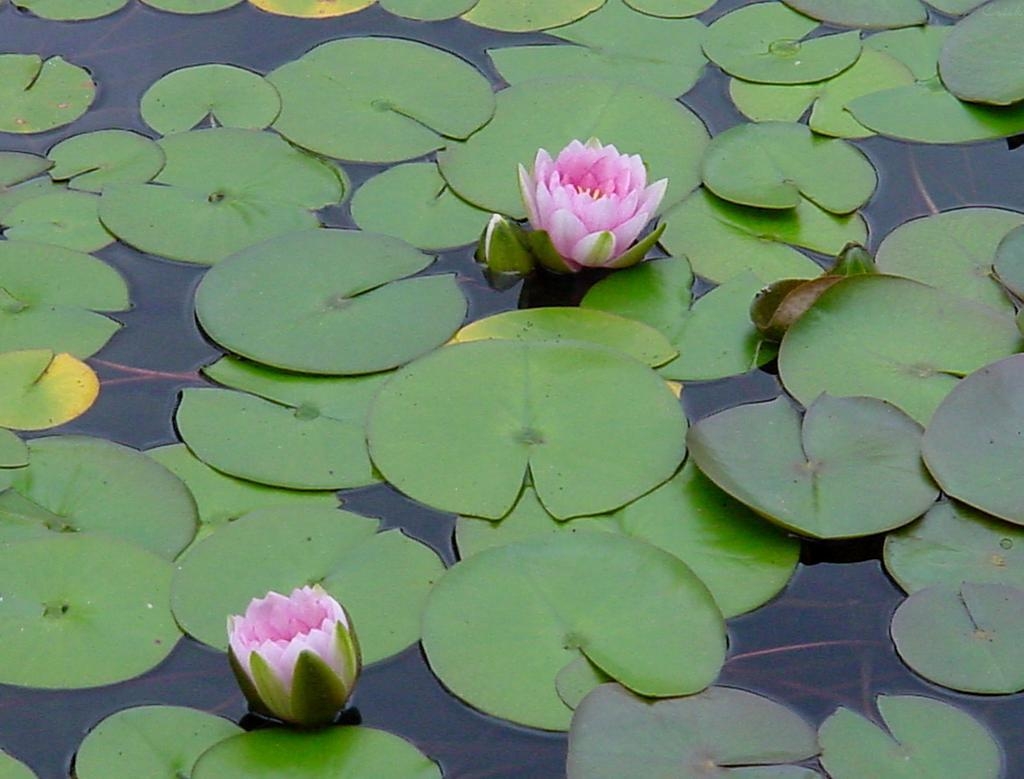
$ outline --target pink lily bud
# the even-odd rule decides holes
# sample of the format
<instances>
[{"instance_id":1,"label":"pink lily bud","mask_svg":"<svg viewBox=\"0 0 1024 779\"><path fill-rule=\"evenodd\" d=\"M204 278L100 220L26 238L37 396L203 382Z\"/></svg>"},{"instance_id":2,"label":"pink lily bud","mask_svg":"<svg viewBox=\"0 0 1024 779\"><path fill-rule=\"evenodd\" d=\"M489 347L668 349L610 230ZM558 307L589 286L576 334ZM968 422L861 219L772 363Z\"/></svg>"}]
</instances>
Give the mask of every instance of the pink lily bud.
<instances>
[{"instance_id":1,"label":"pink lily bud","mask_svg":"<svg viewBox=\"0 0 1024 779\"><path fill-rule=\"evenodd\" d=\"M243 615L228 618L229 656L234 673L252 709L261 714L304 727L314 727L329 724L346 705L361 669L360 651L347 614L340 604L318 585L297 588L288 596L273 592L251 601Z\"/></svg>"},{"instance_id":2,"label":"pink lily bud","mask_svg":"<svg viewBox=\"0 0 1024 779\"><path fill-rule=\"evenodd\" d=\"M520 187L530 223L536 232L530 235L531 245L538 259L553 270L575 272L584 267L620 268L639 262L660 236L663 227L634 246L638 236L654 215L665 193L668 179L661 179L648 186L646 169L639 155L621 154L614 145L603 145L595 138L584 144L575 139L553 159L545 149L538 150L532 174L519 165Z\"/></svg>"}]
</instances>

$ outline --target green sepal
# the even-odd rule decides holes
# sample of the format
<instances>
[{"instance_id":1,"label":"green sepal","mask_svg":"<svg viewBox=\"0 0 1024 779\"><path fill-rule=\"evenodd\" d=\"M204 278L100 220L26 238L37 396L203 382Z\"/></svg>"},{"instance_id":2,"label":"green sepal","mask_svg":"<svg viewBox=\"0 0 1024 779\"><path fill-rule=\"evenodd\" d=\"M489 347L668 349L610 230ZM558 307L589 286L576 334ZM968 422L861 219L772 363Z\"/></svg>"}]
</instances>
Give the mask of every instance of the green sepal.
<instances>
[{"instance_id":1,"label":"green sepal","mask_svg":"<svg viewBox=\"0 0 1024 779\"><path fill-rule=\"evenodd\" d=\"M558 252L555 248L548 233L542 230L534 230L525 233L532 254L537 261L546 268L557 273L574 273L573 269Z\"/></svg>"},{"instance_id":2,"label":"green sepal","mask_svg":"<svg viewBox=\"0 0 1024 779\"><path fill-rule=\"evenodd\" d=\"M355 631L349 626L347 627L338 621L335 628L338 649L342 656L347 674L343 677L343 682L348 688L350 696L362 668L362 652Z\"/></svg>"},{"instance_id":3,"label":"green sepal","mask_svg":"<svg viewBox=\"0 0 1024 779\"><path fill-rule=\"evenodd\" d=\"M874 258L861 244L851 242L845 245L839 254L835 263L826 273L826 275L847 276L875 274L877 270Z\"/></svg>"},{"instance_id":4,"label":"green sepal","mask_svg":"<svg viewBox=\"0 0 1024 779\"><path fill-rule=\"evenodd\" d=\"M625 268L639 263L644 259L647 253L658 241L666 228L666 223L661 223L653 231L623 254L617 258L607 263L603 267L613 269Z\"/></svg>"},{"instance_id":5,"label":"green sepal","mask_svg":"<svg viewBox=\"0 0 1024 779\"><path fill-rule=\"evenodd\" d=\"M291 722L304 727L318 727L330 724L344 707L351 693L351 686L341 679L331 667L315 653L309 650L303 650L298 657L294 671L291 699Z\"/></svg>"},{"instance_id":6,"label":"green sepal","mask_svg":"<svg viewBox=\"0 0 1024 779\"><path fill-rule=\"evenodd\" d=\"M293 721L289 697L282 681L278 678L264 658L255 651L250 656L250 666L257 699L271 716L281 720L289 722Z\"/></svg>"},{"instance_id":7,"label":"green sepal","mask_svg":"<svg viewBox=\"0 0 1024 779\"><path fill-rule=\"evenodd\" d=\"M493 214L481 236L475 256L477 261L485 265L493 273L526 275L533 271L535 264L534 258L526 246L526 241L522 228L499 214Z\"/></svg>"},{"instance_id":8,"label":"green sepal","mask_svg":"<svg viewBox=\"0 0 1024 779\"><path fill-rule=\"evenodd\" d=\"M258 692L249 675L242 667L240 662L230 646L228 652L229 663L236 680L246 699L251 710L262 715L271 717L275 716L263 702L260 697Z\"/></svg>"}]
</instances>

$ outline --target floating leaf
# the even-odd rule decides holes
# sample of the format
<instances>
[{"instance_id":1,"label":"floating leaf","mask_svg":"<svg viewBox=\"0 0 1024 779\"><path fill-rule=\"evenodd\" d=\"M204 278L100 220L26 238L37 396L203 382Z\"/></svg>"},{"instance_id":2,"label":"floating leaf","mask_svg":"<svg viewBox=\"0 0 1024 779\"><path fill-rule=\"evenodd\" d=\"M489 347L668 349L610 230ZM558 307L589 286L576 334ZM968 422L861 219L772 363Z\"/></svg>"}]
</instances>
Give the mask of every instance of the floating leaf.
<instances>
[{"instance_id":1,"label":"floating leaf","mask_svg":"<svg viewBox=\"0 0 1024 779\"><path fill-rule=\"evenodd\" d=\"M908 67L918 82L929 82L932 86L936 86L934 80L938 75L938 58L942 47L951 30L949 26L927 25L883 32L867 37L864 47L884 53L898 60Z\"/></svg>"},{"instance_id":2,"label":"floating leaf","mask_svg":"<svg viewBox=\"0 0 1024 779\"><path fill-rule=\"evenodd\" d=\"M694 16L703 12L713 6L715 0L625 0L626 4L638 11L657 17L674 18Z\"/></svg>"},{"instance_id":3,"label":"floating leaf","mask_svg":"<svg viewBox=\"0 0 1024 779\"><path fill-rule=\"evenodd\" d=\"M240 355L286 370L330 374L370 373L394 368L444 343L462 323L468 307L453 274L408 277L428 266L433 260L402 241L385 236L349 230L314 230L293 233L242 251L208 272L196 292L196 311L200 324L212 339Z\"/></svg>"},{"instance_id":4,"label":"floating leaf","mask_svg":"<svg viewBox=\"0 0 1024 779\"><path fill-rule=\"evenodd\" d=\"M165 158L162 148L150 139L136 133L122 130L103 130L70 137L50 149L48 156L54 165L49 174L54 181L66 181L72 189L100 192L104 186L114 183L144 183L150 181L163 168Z\"/></svg>"},{"instance_id":5,"label":"floating leaf","mask_svg":"<svg viewBox=\"0 0 1024 779\"><path fill-rule=\"evenodd\" d=\"M705 186L720 198L743 205L774 209L795 209L804 197L828 211L838 214L850 213L865 204L877 186L877 174L868 159L855 147L841 140L823 140L801 124L771 122L738 125L716 136L706 151L702 164L702 176Z\"/></svg>"},{"instance_id":6,"label":"floating leaf","mask_svg":"<svg viewBox=\"0 0 1024 779\"><path fill-rule=\"evenodd\" d=\"M0 546L0 566L4 572L4 597L0 604L0 627L6 639L0 644L0 681L6 684L50 688L81 688L109 684L137 676L158 664L171 652L180 634L168 607L172 564L136 546L92 533L55 536Z\"/></svg>"},{"instance_id":7,"label":"floating leaf","mask_svg":"<svg viewBox=\"0 0 1024 779\"><path fill-rule=\"evenodd\" d=\"M5 151L0 151L0 198L5 194L8 188L26 181L47 171L54 164L49 160L37 155L23 152Z\"/></svg>"},{"instance_id":8,"label":"floating leaf","mask_svg":"<svg viewBox=\"0 0 1024 779\"><path fill-rule=\"evenodd\" d=\"M929 5L941 12L950 15L958 16L968 13L989 0L928 0Z\"/></svg>"},{"instance_id":9,"label":"floating leaf","mask_svg":"<svg viewBox=\"0 0 1024 779\"><path fill-rule=\"evenodd\" d=\"M0 54L0 132L25 133L38 133L71 123L87 111L95 96L96 86L87 71L57 56L44 60L36 54Z\"/></svg>"},{"instance_id":10,"label":"floating leaf","mask_svg":"<svg viewBox=\"0 0 1024 779\"><path fill-rule=\"evenodd\" d=\"M364 183L353 196L351 206L354 221L362 229L394 236L425 250L434 250L475 242L486 224L489 214L473 206L455 195L441 176L435 163L409 163L392 167Z\"/></svg>"},{"instance_id":11,"label":"floating leaf","mask_svg":"<svg viewBox=\"0 0 1024 779\"><path fill-rule=\"evenodd\" d=\"M670 340L675 338L680 324L688 315L692 300L691 289L694 279L687 259L670 257L648 261L610 275L589 288L580 306L603 310L645 323L666 335Z\"/></svg>"},{"instance_id":12,"label":"floating leaf","mask_svg":"<svg viewBox=\"0 0 1024 779\"><path fill-rule=\"evenodd\" d=\"M896 408L873 398L838 398L822 394L810 405L802 420L796 408L784 397L769 402L737 406L698 421L688 435L688 446L699 469L722 489L757 512L788 529L816 538L846 538L873 534L904 525L924 513L939 495L920 462L921 429Z\"/></svg>"},{"instance_id":13,"label":"floating leaf","mask_svg":"<svg viewBox=\"0 0 1024 779\"><path fill-rule=\"evenodd\" d=\"M295 144L332 157L365 162L393 161L422 156L446 145L449 138L465 138L491 118L495 103L490 84L476 69L450 53L413 41L374 37L345 39L323 43L299 59L275 69L267 78L279 90L283 108L273 127ZM345 79L337 79L337 73L345 73Z\"/></svg>"},{"instance_id":14,"label":"floating leaf","mask_svg":"<svg viewBox=\"0 0 1024 779\"><path fill-rule=\"evenodd\" d=\"M276 89L259 75L241 68L219 64L207 64L178 69L164 76L152 85L142 96L140 107L142 117L147 124L159 133L165 135L190 130L206 120L212 125L258 130L265 128L274 121L280 112L281 102Z\"/></svg>"},{"instance_id":15,"label":"floating leaf","mask_svg":"<svg viewBox=\"0 0 1024 779\"><path fill-rule=\"evenodd\" d=\"M884 560L887 571L907 593L911 593L934 584L956 585L963 581L982 583L1002 583L1024 588L1024 529L998 520L954 501L944 501L937 504L920 520L885 537Z\"/></svg>"},{"instance_id":16,"label":"floating leaf","mask_svg":"<svg viewBox=\"0 0 1024 779\"><path fill-rule=\"evenodd\" d=\"M709 137L701 120L680 103L630 85L596 80L560 79L540 79L499 91L494 119L464 143L452 144L437 156L443 176L458 194L481 208L519 218L526 216L515 174L517 163L532 168L539 147L555 153L572 140L596 137L606 144L615 144L622 153L639 154L647 164L649 180L669 178L663 209L678 201L699 184L699 161Z\"/></svg>"},{"instance_id":17,"label":"floating leaf","mask_svg":"<svg viewBox=\"0 0 1024 779\"><path fill-rule=\"evenodd\" d=\"M1012 307L1003 289L993 277L992 266L999 242L1010 230L1024 223L1024 214L996 208L965 208L917 219L904 223L888 235L877 250L876 263L880 272L908 277L988 305L996 309L1009 311Z\"/></svg>"},{"instance_id":18,"label":"floating leaf","mask_svg":"<svg viewBox=\"0 0 1024 779\"><path fill-rule=\"evenodd\" d=\"M991 733L980 723L965 712L947 703L921 696L879 695L875 700L886 729L841 706L822 723L819 733L822 764L832 779L863 779L868 776L910 779L918 777L969 776L973 779L995 779L1002 775L1002 754Z\"/></svg>"},{"instance_id":19,"label":"floating leaf","mask_svg":"<svg viewBox=\"0 0 1024 779\"><path fill-rule=\"evenodd\" d=\"M121 710L105 718L86 736L75 756L75 776L79 779L127 779L145 777L172 777L176 775L190 775L195 762L206 750L225 739L242 732L239 727L225 719L199 710L175 706L139 706Z\"/></svg>"},{"instance_id":20,"label":"floating leaf","mask_svg":"<svg viewBox=\"0 0 1024 779\"><path fill-rule=\"evenodd\" d=\"M5 211L0 221L5 237L10 240L33 241L85 252L96 251L114 242L114 238L101 223L98 216L99 197L93 193L76 191L57 191L29 199Z\"/></svg>"},{"instance_id":21,"label":"floating leaf","mask_svg":"<svg viewBox=\"0 0 1024 779\"><path fill-rule=\"evenodd\" d=\"M172 601L175 617L186 632L198 640L223 650L228 646L224 624L228 615L242 613L251 599L264 596L269 590L286 593L297 587L318 582L346 607L357 632L365 663L372 663L401 651L420 637L420 615L430 588L443 571L443 565L433 550L393 529L379 533L377 520L334 509L280 507L250 512L196 544L180 562L174 581Z\"/></svg>"},{"instance_id":22,"label":"floating leaf","mask_svg":"<svg viewBox=\"0 0 1024 779\"><path fill-rule=\"evenodd\" d=\"M469 10L476 4L478 0L380 0L379 5L390 13L407 18L430 21L453 18Z\"/></svg>"},{"instance_id":23,"label":"floating leaf","mask_svg":"<svg viewBox=\"0 0 1024 779\"><path fill-rule=\"evenodd\" d=\"M1021 481L1019 465L1024 454L1024 355L1014 355L976 371L958 384L937 409L926 432L923 447L925 461L936 480L947 494L988 513L1019 524L1024 524L1024 485Z\"/></svg>"},{"instance_id":24,"label":"floating leaf","mask_svg":"<svg viewBox=\"0 0 1024 779\"><path fill-rule=\"evenodd\" d=\"M556 3L552 3L548 0L520 0L510 3L506 0L480 0L461 18L477 26L508 32L526 32L562 26L583 17L603 6L606 0L560 0Z\"/></svg>"},{"instance_id":25,"label":"floating leaf","mask_svg":"<svg viewBox=\"0 0 1024 779\"><path fill-rule=\"evenodd\" d=\"M694 696L656 701L641 699L616 684L605 684L592 691L578 707L569 732L568 779L613 779L638 774L648 779L701 779L708 776L751 772L751 776L773 776L806 779L820 776L812 769L789 768L783 773L761 773L768 767L800 762L815 755L818 749L814 731L799 715L778 703L754 693L727 687L712 687ZM741 772L734 771L731 766L744 766Z\"/></svg>"},{"instance_id":26,"label":"floating leaf","mask_svg":"<svg viewBox=\"0 0 1024 779\"><path fill-rule=\"evenodd\" d=\"M80 358L88 357L100 349L120 327L119 323L99 314L95 310L119 311L129 308L128 292L125 282L113 268L88 255L54 246L12 240L0 242L0 351L40 348L69 353Z\"/></svg>"},{"instance_id":27,"label":"floating leaf","mask_svg":"<svg viewBox=\"0 0 1024 779\"><path fill-rule=\"evenodd\" d=\"M195 506L184 484L166 469L133 449L101 439L82 436L56 436L32 440L29 444L29 465L14 473L9 489L0 494L0 538L7 542L28 538L69 533L99 534L122 539L170 561L190 542L195 532L197 519Z\"/></svg>"},{"instance_id":28,"label":"floating leaf","mask_svg":"<svg viewBox=\"0 0 1024 779\"><path fill-rule=\"evenodd\" d=\"M1015 693L1024 690L1024 591L1008 585L963 582L956 585L934 585L913 593L897 609L892 618L891 631L898 654L915 672L938 685L965 692L991 694Z\"/></svg>"},{"instance_id":29,"label":"floating leaf","mask_svg":"<svg viewBox=\"0 0 1024 779\"><path fill-rule=\"evenodd\" d=\"M240 4L244 0L142 0L143 3L158 9L175 13L186 14L204 14L219 11Z\"/></svg>"},{"instance_id":30,"label":"floating leaf","mask_svg":"<svg viewBox=\"0 0 1024 779\"><path fill-rule=\"evenodd\" d=\"M837 395L869 395L892 402L924 425L939 404L963 376L992 361L1018 351L1022 341L1011 316L991 308L908 279L877 274L849 277L831 287L789 328L779 351L779 372L784 385L799 401L810 404L822 391ZM899 311L900 338L893 338L892 311Z\"/></svg>"},{"instance_id":31,"label":"floating leaf","mask_svg":"<svg viewBox=\"0 0 1024 779\"><path fill-rule=\"evenodd\" d=\"M663 335L653 328L634 320L597 310L573 307L544 307L503 312L474 322L462 328L452 341L459 343L490 339L525 341L547 341L551 342L578 341L600 345L623 352L653 367L661 366L676 356L676 351Z\"/></svg>"},{"instance_id":32,"label":"floating leaf","mask_svg":"<svg viewBox=\"0 0 1024 779\"><path fill-rule=\"evenodd\" d=\"M251 4L262 10L275 14L303 18L324 18L335 17L350 14L364 9L373 4L376 0L248 0Z\"/></svg>"},{"instance_id":33,"label":"floating leaf","mask_svg":"<svg viewBox=\"0 0 1024 779\"><path fill-rule=\"evenodd\" d=\"M807 38L818 26L817 22L776 2L764 2L747 5L729 13L712 24L704 41L704 49L707 56L729 74L748 81L779 84L795 84L819 81L834 76L854 63L861 51L859 32L852 32Z\"/></svg>"},{"instance_id":34,"label":"floating leaf","mask_svg":"<svg viewBox=\"0 0 1024 779\"><path fill-rule=\"evenodd\" d=\"M1024 35L1024 0L994 0L957 23L946 40L939 59L939 68L943 82L948 89L961 100L1003 106L1024 101L1024 50L1019 44Z\"/></svg>"},{"instance_id":35,"label":"floating leaf","mask_svg":"<svg viewBox=\"0 0 1024 779\"><path fill-rule=\"evenodd\" d=\"M1024 224L1005 234L997 248L993 268L1000 282L1016 296L1020 298L1024 297Z\"/></svg>"},{"instance_id":36,"label":"floating leaf","mask_svg":"<svg viewBox=\"0 0 1024 779\"><path fill-rule=\"evenodd\" d=\"M29 11L40 18L54 20L73 21L99 18L113 13L124 7L130 0L15 0L14 5L20 9Z\"/></svg>"},{"instance_id":37,"label":"floating leaf","mask_svg":"<svg viewBox=\"0 0 1024 779\"><path fill-rule=\"evenodd\" d=\"M91 407L99 392L99 381L90 367L66 353L57 354L44 349L0 353L0 425L21 430L38 430L58 426L81 415Z\"/></svg>"},{"instance_id":38,"label":"floating leaf","mask_svg":"<svg viewBox=\"0 0 1024 779\"><path fill-rule=\"evenodd\" d=\"M311 211L340 200L345 189L339 169L296 149L272 133L230 128L219 128L167 136L159 142L166 156L166 165L152 184L124 184L107 186L100 203L100 217L107 228L123 241L145 252L183 261L210 264L244 248L282 234L319 226L317 218Z\"/></svg>"},{"instance_id":39,"label":"floating leaf","mask_svg":"<svg viewBox=\"0 0 1024 779\"><path fill-rule=\"evenodd\" d=\"M572 344L484 341L443 348L400 370L378 394L371 413L367 434L374 463L396 488L440 510L498 519L509 511L519 494L528 469L543 505L559 519L613 510L669 478L684 457L685 420L677 400L655 372L623 354L603 348ZM606 455L609 441L615 441L615 457Z\"/></svg>"},{"instance_id":40,"label":"floating leaf","mask_svg":"<svg viewBox=\"0 0 1024 779\"><path fill-rule=\"evenodd\" d=\"M37 775L26 765L0 749L0 776L3 779L38 779Z\"/></svg>"},{"instance_id":41,"label":"floating leaf","mask_svg":"<svg viewBox=\"0 0 1024 779\"><path fill-rule=\"evenodd\" d=\"M572 536L545 537L484 551L451 568L432 590L423 619L423 645L432 669L450 690L474 707L503 718L549 730L566 730L572 712L556 693L556 678L564 667L584 655L607 675L641 694L659 697L694 693L706 687L718 673L724 657L725 639L721 616L706 588L678 558L649 544L613 534L580 532Z\"/></svg>"},{"instance_id":42,"label":"floating leaf","mask_svg":"<svg viewBox=\"0 0 1024 779\"><path fill-rule=\"evenodd\" d=\"M839 26L861 28L895 28L916 26L925 24L928 19L926 7L918 0L782 0L790 7L806 15L825 23Z\"/></svg>"},{"instance_id":43,"label":"floating leaf","mask_svg":"<svg viewBox=\"0 0 1024 779\"><path fill-rule=\"evenodd\" d=\"M362 727L347 726L307 731L276 728L245 733L217 744L201 756L191 775L192 779L320 779L330 776L343 776L347 779L441 779L441 773L437 765L402 738L383 731Z\"/></svg>"},{"instance_id":44,"label":"floating leaf","mask_svg":"<svg viewBox=\"0 0 1024 779\"><path fill-rule=\"evenodd\" d=\"M0 467L5 469L22 467L28 464L28 450L26 444L12 431L0 428Z\"/></svg>"}]
</instances>

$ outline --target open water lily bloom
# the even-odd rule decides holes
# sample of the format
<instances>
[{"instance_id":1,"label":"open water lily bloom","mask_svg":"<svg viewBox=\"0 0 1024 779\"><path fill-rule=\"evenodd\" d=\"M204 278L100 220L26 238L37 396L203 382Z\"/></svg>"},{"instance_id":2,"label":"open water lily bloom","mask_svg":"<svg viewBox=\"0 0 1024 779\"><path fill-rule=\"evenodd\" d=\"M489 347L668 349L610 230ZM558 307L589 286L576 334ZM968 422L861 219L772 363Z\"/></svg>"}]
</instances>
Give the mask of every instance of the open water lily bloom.
<instances>
[{"instance_id":1,"label":"open water lily bloom","mask_svg":"<svg viewBox=\"0 0 1024 779\"><path fill-rule=\"evenodd\" d=\"M288 596L273 592L251 601L244 614L228 618L229 655L235 675L253 710L261 714L306 727L330 724L344 707L351 694L361 668L360 652L349 618L342 606L323 589L315 585L296 589Z\"/></svg>"},{"instance_id":2,"label":"open water lily bloom","mask_svg":"<svg viewBox=\"0 0 1024 779\"><path fill-rule=\"evenodd\" d=\"M665 193L668 179L661 179L648 186L646 168L640 156L620 153L614 145L603 145L595 138L585 144L575 139L553 159L546 149L538 149L532 173L519 165L520 188L534 234L529 234L531 246L539 261L554 270L575 272L584 267L618 268L638 263L660 236L663 226L638 244L636 239L653 217Z\"/></svg>"}]
</instances>

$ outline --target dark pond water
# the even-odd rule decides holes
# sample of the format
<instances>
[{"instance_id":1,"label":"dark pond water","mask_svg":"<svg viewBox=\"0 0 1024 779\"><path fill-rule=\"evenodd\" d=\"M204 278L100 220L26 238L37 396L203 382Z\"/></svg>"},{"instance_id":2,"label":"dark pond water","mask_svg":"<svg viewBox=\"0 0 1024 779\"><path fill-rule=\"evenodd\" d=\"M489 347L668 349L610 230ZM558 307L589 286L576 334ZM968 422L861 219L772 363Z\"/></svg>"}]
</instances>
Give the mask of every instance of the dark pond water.
<instances>
[{"instance_id":1,"label":"dark pond water","mask_svg":"<svg viewBox=\"0 0 1024 779\"><path fill-rule=\"evenodd\" d=\"M888 622L902 595L880 567L880 542L870 539L854 544L809 546L789 589L769 606L729 623L731 651L720 682L764 693L798 709L815 725L841 704L864 712L877 693L924 693L957 703L991 727L1007 752L1008 776L1024 776L1024 746L1017 727L1024 717L1024 695L987 698L957 695L923 682L898 662L888 635ZM223 61L265 73L330 38L370 34L414 38L457 52L499 82L483 51L508 39L458 22L424 24L399 20L377 9L334 20L303 21L268 15L243 6L211 16L189 17L158 13L134 3L112 17L90 22L62 23L37 20L6 5L0 13L0 51L61 55L90 69L100 87L96 105L74 125L27 138L0 134L0 149L44 152L66 136L97 129L120 128L147 132L138 116L137 103L147 87L168 71L192 64ZM116 244L97 253L123 273L130 286L135 308L119 316L126 326L92 362L104 381L99 401L88 414L56 432L90 433L143 449L178 440L171 420L180 388L201 382L195 370L220 354L199 333L193 321L192 294L204 269L143 256ZM366 669L354 701L365 723L400 734L441 763L447 778L563 777L566 737L512 726L469 709L450 696L430 673L418 647ZM223 655L185 639L165 663L141 679L93 690L55 693L0 686L0 746L31 765L42 779L67 778L74 750L87 731L107 715L126 706L159 703L187 705L239 719L245 710ZM964 205L1002 205L1024 211L1024 157L1002 141L966 147L910 147L880 138L859 143L880 170L880 189L866 210L874 247L890 229L912 217ZM345 492L346 509L379 517L432 545L450 564L453 521L382 486ZM456 271L471 302L471 318L518 305L577 298L586 279L518 287L500 293L487 288L467 249L443 254L437 269ZM692 420L742 401L772 397L780 391L774 375L759 371L742 378L688 385L685 407ZM683 101L704 118L713 134L741 120L726 98L723 81L710 72ZM352 226L344 206L323 214L330 225ZM376 170L370 166L345 166L355 186ZM715 7L715 16L742 2L724 2Z\"/></svg>"}]
</instances>

